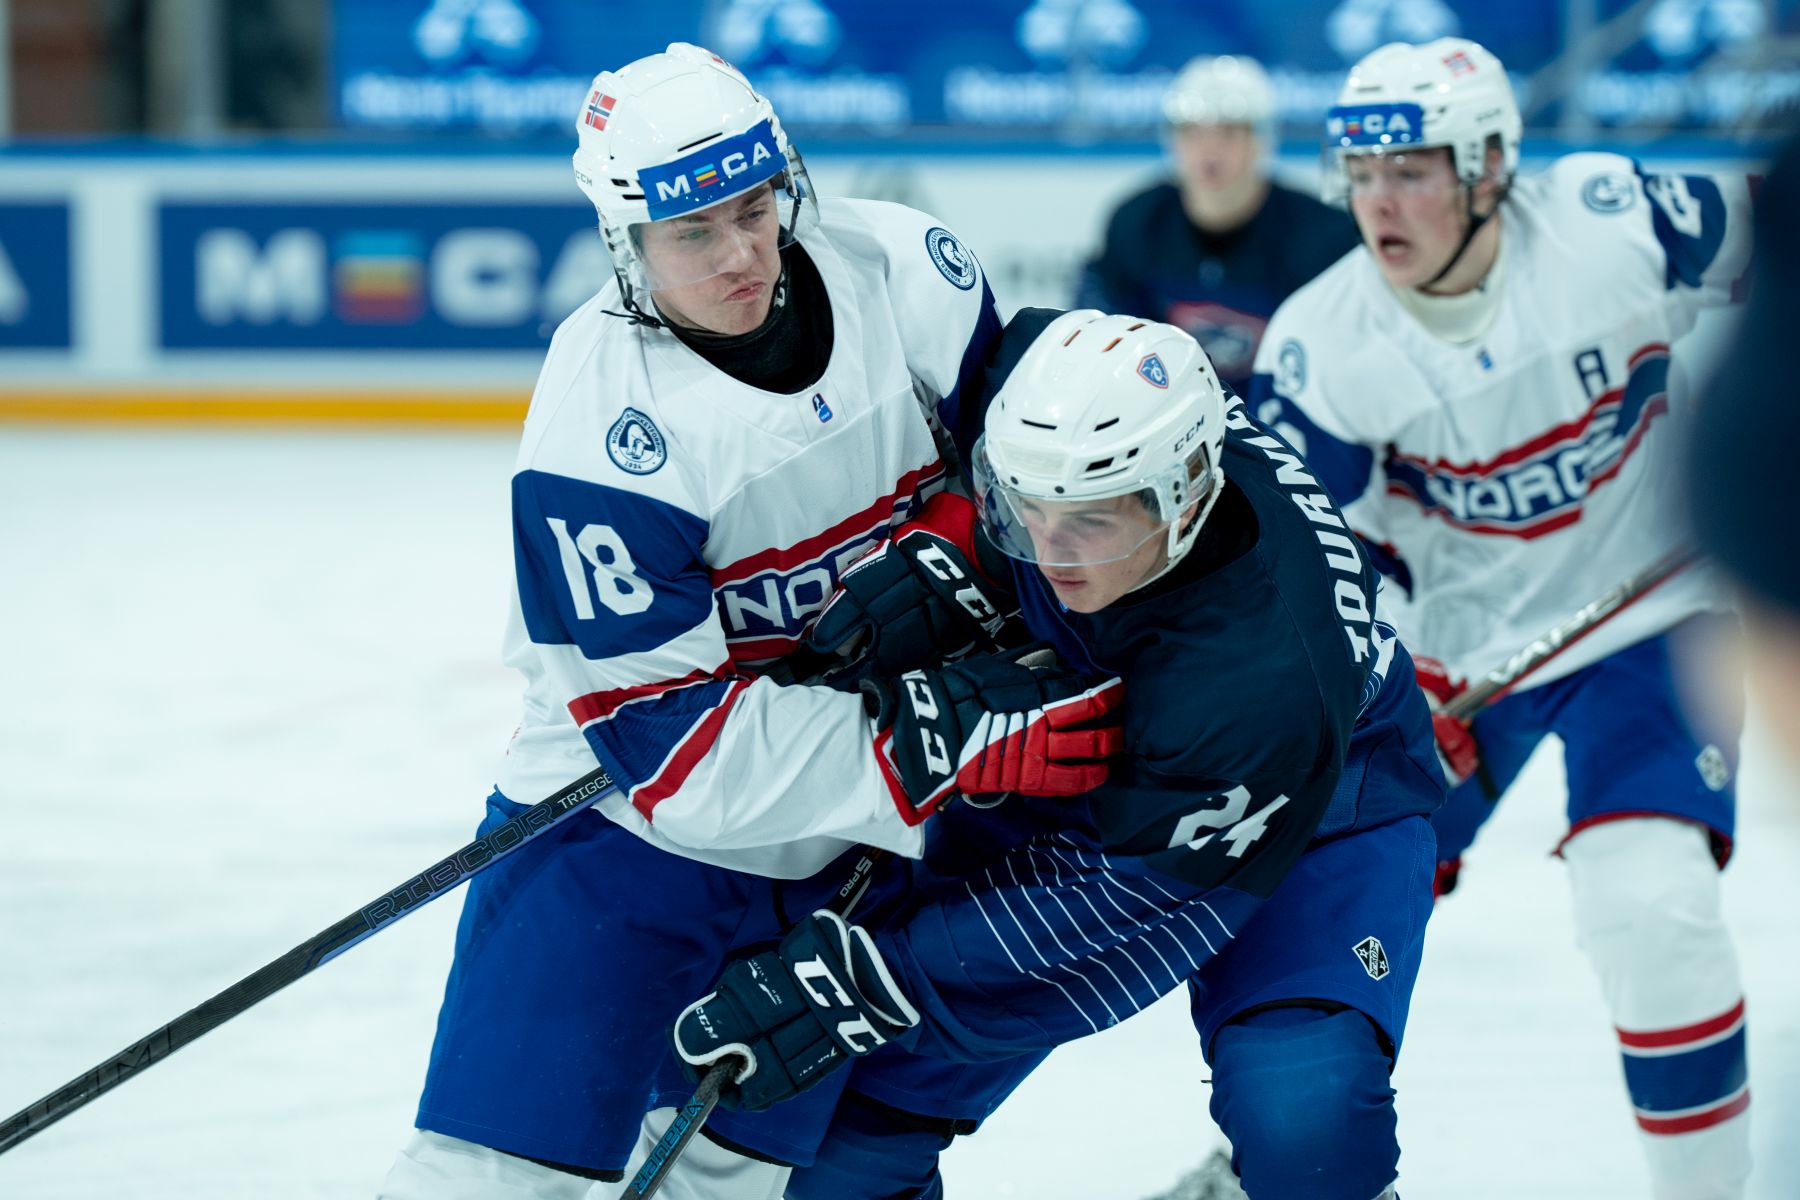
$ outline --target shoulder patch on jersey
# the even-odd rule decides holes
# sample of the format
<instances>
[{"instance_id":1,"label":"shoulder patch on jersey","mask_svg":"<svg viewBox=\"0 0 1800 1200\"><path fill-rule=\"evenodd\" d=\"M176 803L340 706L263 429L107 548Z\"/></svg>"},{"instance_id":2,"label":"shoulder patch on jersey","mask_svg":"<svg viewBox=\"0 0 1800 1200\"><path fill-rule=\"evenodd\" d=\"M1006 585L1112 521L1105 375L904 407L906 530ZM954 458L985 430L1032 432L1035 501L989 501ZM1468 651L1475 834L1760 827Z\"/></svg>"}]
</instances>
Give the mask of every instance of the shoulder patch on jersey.
<instances>
[{"instance_id":1,"label":"shoulder patch on jersey","mask_svg":"<svg viewBox=\"0 0 1800 1200\"><path fill-rule=\"evenodd\" d=\"M977 273L973 259L956 237L943 227L934 226L926 231L925 242L928 253L933 263L949 282L961 290L970 290L976 281Z\"/></svg>"},{"instance_id":2,"label":"shoulder patch on jersey","mask_svg":"<svg viewBox=\"0 0 1800 1200\"><path fill-rule=\"evenodd\" d=\"M1708 744L1696 759L1695 764L1706 787L1715 792L1721 791L1730 783L1732 771L1728 761L1716 745Z\"/></svg>"},{"instance_id":3,"label":"shoulder patch on jersey","mask_svg":"<svg viewBox=\"0 0 1800 1200\"><path fill-rule=\"evenodd\" d=\"M664 437L647 415L628 406L608 430L606 441L609 456L620 469L635 475L647 475L659 469L666 460L666 447Z\"/></svg>"},{"instance_id":4,"label":"shoulder patch on jersey","mask_svg":"<svg viewBox=\"0 0 1800 1200\"><path fill-rule=\"evenodd\" d=\"M1154 387L1167 390L1169 384L1169 377L1165 365L1156 353L1144 355L1136 369L1138 374Z\"/></svg>"},{"instance_id":5,"label":"shoulder patch on jersey","mask_svg":"<svg viewBox=\"0 0 1800 1200\"><path fill-rule=\"evenodd\" d=\"M1305 350L1297 339L1290 338L1283 343L1279 349L1273 375L1276 389L1281 395L1292 397L1303 391L1307 380L1307 363Z\"/></svg>"},{"instance_id":6,"label":"shoulder patch on jersey","mask_svg":"<svg viewBox=\"0 0 1800 1200\"><path fill-rule=\"evenodd\" d=\"M1636 191L1631 176L1622 172L1604 171L1591 177L1581 186L1581 197L1585 205L1594 211L1605 214L1623 212L1635 203Z\"/></svg>"}]
</instances>

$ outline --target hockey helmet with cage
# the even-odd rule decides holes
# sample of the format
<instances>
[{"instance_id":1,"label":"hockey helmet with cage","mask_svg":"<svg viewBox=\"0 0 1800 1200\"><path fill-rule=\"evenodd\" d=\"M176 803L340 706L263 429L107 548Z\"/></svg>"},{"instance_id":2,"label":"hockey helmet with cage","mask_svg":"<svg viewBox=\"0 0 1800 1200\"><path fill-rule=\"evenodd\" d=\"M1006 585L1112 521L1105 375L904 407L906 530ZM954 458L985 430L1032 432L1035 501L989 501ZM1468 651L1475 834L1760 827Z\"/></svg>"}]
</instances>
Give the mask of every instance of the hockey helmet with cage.
<instances>
[{"instance_id":1,"label":"hockey helmet with cage","mask_svg":"<svg viewBox=\"0 0 1800 1200\"><path fill-rule=\"evenodd\" d=\"M1448 147L1457 179L1466 188L1488 177L1487 156L1490 147L1499 149L1501 161L1496 183L1507 184L1517 169L1522 131L1522 117L1504 67L1492 53L1469 39L1445 37L1422 45L1391 43L1369 53L1352 68L1335 104L1326 113L1324 199L1341 204L1349 196L1345 159L1354 155L1394 155L1427 148Z\"/></svg>"},{"instance_id":2,"label":"hockey helmet with cage","mask_svg":"<svg viewBox=\"0 0 1800 1200\"><path fill-rule=\"evenodd\" d=\"M645 56L617 70L596 75L575 122L578 143L572 159L577 182L597 210L601 231L628 305L633 286L653 291L697 282L724 271L737 241L762 234L741 222L696 222L696 236L682 238L675 253L644 254L643 227L655 222L690 218L758 188L771 188L778 245L786 246L818 222L816 203L800 154L788 139L771 105L736 68L706 49L687 43L671 43L665 52Z\"/></svg>"},{"instance_id":3,"label":"hockey helmet with cage","mask_svg":"<svg viewBox=\"0 0 1800 1200\"><path fill-rule=\"evenodd\" d=\"M1167 571L1188 551L1224 484L1221 455L1225 432L1225 393L1209 360L1194 338L1172 325L1079 309L1056 318L1030 345L990 405L971 458L979 518L992 542L1011 557L1045 566L1092 566L1126 559L1154 537L1163 536L1166 562L1137 586ZM1092 502L1134 496L1138 504L1108 509Z\"/></svg>"},{"instance_id":4,"label":"hockey helmet with cage","mask_svg":"<svg viewBox=\"0 0 1800 1200\"><path fill-rule=\"evenodd\" d=\"M1250 126L1266 144L1272 144L1276 109L1275 94L1267 73L1255 60L1241 56L1198 56L1186 64L1173 80L1163 99L1163 118L1173 127L1198 124L1241 124Z\"/></svg>"}]
</instances>

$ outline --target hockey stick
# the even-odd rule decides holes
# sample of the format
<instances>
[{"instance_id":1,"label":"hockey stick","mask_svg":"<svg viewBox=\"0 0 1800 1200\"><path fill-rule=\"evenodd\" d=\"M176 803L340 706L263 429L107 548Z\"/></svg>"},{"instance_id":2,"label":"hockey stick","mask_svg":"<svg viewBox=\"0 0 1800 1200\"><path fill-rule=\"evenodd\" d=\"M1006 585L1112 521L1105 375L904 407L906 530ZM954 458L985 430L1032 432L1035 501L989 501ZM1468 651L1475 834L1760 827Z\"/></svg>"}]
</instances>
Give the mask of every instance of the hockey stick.
<instances>
[{"instance_id":1,"label":"hockey stick","mask_svg":"<svg viewBox=\"0 0 1800 1200\"><path fill-rule=\"evenodd\" d=\"M674 1119L654 1146L624 1192L624 1200L646 1200L655 1195L694 1136L698 1134L718 1102L721 1091L746 1064L742 1055L727 1055L709 1066L700 1078L693 1096L678 1110ZM826 907L846 919L867 890L877 866L891 856L891 852L881 848L866 846L846 878Z\"/></svg>"},{"instance_id":2,"label":"hockey stick","mask_svg":"<svg viewBox=\"0 0 1800 1200\"><path fill-rule=\"evenodd\" d=\"M1686 547L1668 554L1650 567L1626 579L1517 652L1507 662L1444 704L1445 713L1466 723L1483 708L1501 698L1528 677L1619 612L1697 561L1700 556L1698 549Z\"/></svg>"},{"instance_id":3,"label":"hockey stick","mask_svg":"<svg viewBox=\"0 0 1800 1200\"><path fill-rule=\"evenodd\" d=\"M0 1154L24 1141L393 923L456 887L556 825L619 789L602 766L465 846L167 1024L0 1123ZM758 673L779 683L810 683L826 674L818 668L838 659L802 650Z\"/></svg>"},{"instance_id":4,"label":"hockey stick","mask_svg":"<svg viewBox=\"0 0 1800 1200\"><path fill-rule=\"evenodd\" d=\"M1445 711L1459 720L1468 720L1635 601L1693 564L1700 553L1691 547L1678 550L1612 588L1517 652L1510 660L1446 704ZM739 1067L740 1057L729 1056L712 1065L702 1076L694 1095L680 1110L625 1191L628 1200L650 1200L716 1105L720 1091ZM876 849L863 855L837 896L839 902L849 897L848 903L837 909L844 916L868 885L869 875L887 852Z\"/></svg>"},{"instance_id":5,"label":"hockey stick","mask_svg":"<svg viewBox=\"0 0 1800 1200\"><path fill-rule=\"evenodd\" d=\"M388 926L449 891L579 811L618 790L605 768L599 768L482 836L110 1058L0 1123L0 1154L5 1152Z\"/></svg>"}]
</instances>

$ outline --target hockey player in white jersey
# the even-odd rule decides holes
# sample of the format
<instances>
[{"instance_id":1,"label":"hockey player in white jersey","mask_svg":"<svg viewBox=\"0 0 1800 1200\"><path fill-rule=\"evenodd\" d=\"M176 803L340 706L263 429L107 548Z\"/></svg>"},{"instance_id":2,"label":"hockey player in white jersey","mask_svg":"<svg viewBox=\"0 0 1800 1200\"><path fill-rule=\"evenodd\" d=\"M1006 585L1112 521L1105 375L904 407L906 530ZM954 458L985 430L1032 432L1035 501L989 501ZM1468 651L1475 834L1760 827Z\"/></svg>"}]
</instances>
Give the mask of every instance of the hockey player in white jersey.
<instances>
[{"instance_id":1,"label":"hockey player in white jersey","mask_svg":"<svg viewBox=\"0 0 1800 1200\"><path fill-rule=\"evenodd\" d=\"M466 901L414 1135L380 1193L391 1200L613 1196L649 1112L684 1102L689 1092L663 1031L734 950L779 939L791 914L812 913L844 882L835 861L863 843L916 856L924 818L954 783L908 768L917 710L895 703L883 728L854 693L774 683L763 668L792 653L844 567L913 513L945 476L936 435L961 425L960 397L1000 327L979 264L947 229L910 208L860 201L819 202L771 107L732 66L701 48L680 44L596 78L577 120L576 180L595 205L618 278L558 329L534 394L512 483L516 589L505 656L526 678L524 715L501 766L485 830L602 763L620 790L476 878ZM1102 713L1118 689L1008 662L991 663L1013 706L970 696L930 728L1001 791L1080 793L1104 777L1104 765L1039 732ZM772 1198L831 1112L830 1087L734 1141L730 1113L712 1122L660 1194L670 1198Z\"/></svg>"},{"instance_id":2,"label":"hockey player in white jersey","mask_svg":"<svg viewBox=\"0 0 1800 1200\"><path fill-rule=\"evenodd\" d=\"M1327 120L1327 190L1347 199L1364 242L1276 312L1259 353L1251 410L1292 437L1412 601L1394 616L1428 689L1442 699L1493 669L1591 599L1675 549L1683 533L1674 481L1685 415L1670 385L1670 347L1705 305L1726 302L1749 257L1744 181L1655 173L1614 154L1571 154L1538 176L1515 178L1522 121L1501 63L1475 42L1446 38L1423 46L1386 45L1356 64ZM1443 889L1453 885L1461 853L1542 737L1555 732L1565 745L1570 828L1559 849L1570 870L1578 939L1601 979L1658 1200L1742 1197L1749 1166L1743 995L1731 942L1721 916L1717 874L1731 850L1737 729L1697 729L1673 696L1669 646L1706 628L1723 601L1704 572L1688 570L1608 621L1465 729L1439 715L1440 744L1466 779L1437 819Z\"/></svg>"}]
</instances>

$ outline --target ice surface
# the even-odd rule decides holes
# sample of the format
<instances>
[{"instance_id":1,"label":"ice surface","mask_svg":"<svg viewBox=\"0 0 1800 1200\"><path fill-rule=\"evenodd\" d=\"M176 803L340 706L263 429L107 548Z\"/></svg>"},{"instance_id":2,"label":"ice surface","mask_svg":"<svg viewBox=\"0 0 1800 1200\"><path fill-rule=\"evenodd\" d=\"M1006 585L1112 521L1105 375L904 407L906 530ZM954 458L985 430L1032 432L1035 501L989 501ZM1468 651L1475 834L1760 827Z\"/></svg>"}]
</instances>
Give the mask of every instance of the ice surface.
<instances>
[{"instance_id":1,"label":"ice surface","mask_svg":"<svg viewBox=\"0 0 1800 1200\"><path fill-rule=\"evenodd\" d=\"M26 1105L353 910L468 839L516 711L517 685L497 661L511 559L505 497L514 442L507 435L27 431L0 429L0 1115ZM451 898L410 917L0 1159L0 1196L12 1200L284 1200L370 1196L410 1125L459 901ZM1642 1200L1648 1193L1597 988L1573 946L1562 867L1545 854L1560 832L1560 768L1553 746L1539 756L1481 843L1456 896L1438 911L1399 1076L1406 1198ZM1207 1078L1179 995L1113 1031L1060 1050L981 1134L954 1147L944 1170L958 1200L1132 1200L1171 1186L1220 1140L1206 1116ZM1800 1197L1800 801L1753 733L1746 757L1739 851L1725 884L1749 992L1758 1200Z\"/></svg>"}]
</instances>

